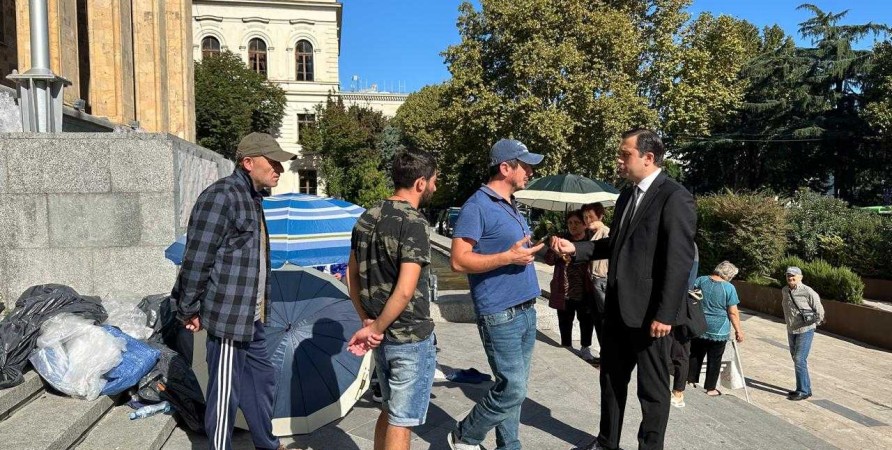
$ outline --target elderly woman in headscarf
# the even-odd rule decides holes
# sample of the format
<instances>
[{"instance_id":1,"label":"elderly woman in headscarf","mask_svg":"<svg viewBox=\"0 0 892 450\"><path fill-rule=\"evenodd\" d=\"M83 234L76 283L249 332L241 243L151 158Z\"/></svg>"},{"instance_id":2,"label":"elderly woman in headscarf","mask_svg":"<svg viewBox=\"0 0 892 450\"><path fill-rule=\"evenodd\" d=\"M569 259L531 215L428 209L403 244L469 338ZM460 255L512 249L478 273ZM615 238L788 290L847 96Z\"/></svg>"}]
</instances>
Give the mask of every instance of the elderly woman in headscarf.
<instances>
[{"instance_id":1,"label":"elderly woman in headscarf","mask_svg":"<svg viewBox=\"0 0 892 450\"><path fill-rule=\"evenodd\" d=\"M725 260L716 266L711 275L698 277L694 283L694 287L701 290L703 297L701 304L707 323L707 329L705 333L691 341L690 362L688 377L689 383L696 383L699 379L704 356L706 357L707 365L704 387L708 396L717 396L722 394L716 388L721 364L721 360L732 326L735 332L735 340L741 344L745 338L741 328L738 309L739 299L735 288L730 282L738 272L737 267Z\"/></svg>"}]
</instances>

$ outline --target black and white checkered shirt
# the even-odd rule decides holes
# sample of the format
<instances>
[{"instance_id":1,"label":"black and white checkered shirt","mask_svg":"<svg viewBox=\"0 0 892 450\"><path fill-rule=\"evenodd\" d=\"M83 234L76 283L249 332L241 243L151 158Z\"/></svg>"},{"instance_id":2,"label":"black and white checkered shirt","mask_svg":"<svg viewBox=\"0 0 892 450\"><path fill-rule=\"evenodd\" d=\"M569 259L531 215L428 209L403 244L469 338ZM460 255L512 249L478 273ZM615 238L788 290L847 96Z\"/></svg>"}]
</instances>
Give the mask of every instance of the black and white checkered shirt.
<instances>
[{"instance_id":1,"label":"black and white checkered shirt","mask_svg":"<svg viewBox=\"0 0 892 450\"><path fill-rule=\"evenodd\" d=\"M260 275L261 223L264 219L261 194L256 191L247 173L237 167L231 175L217 181L204 190L195 203L188 224L186 245L183 260L172 295L177 305L177 317L184 321L200 313L201 324L212 336L239 341L251 341L253 337L253 326L257 304ZM264 298L269 299L270 287L267 281ZM269 281L269 260L265 267ZM265 255L269 255L268 243Z\"/></svg>"}]
</instances>

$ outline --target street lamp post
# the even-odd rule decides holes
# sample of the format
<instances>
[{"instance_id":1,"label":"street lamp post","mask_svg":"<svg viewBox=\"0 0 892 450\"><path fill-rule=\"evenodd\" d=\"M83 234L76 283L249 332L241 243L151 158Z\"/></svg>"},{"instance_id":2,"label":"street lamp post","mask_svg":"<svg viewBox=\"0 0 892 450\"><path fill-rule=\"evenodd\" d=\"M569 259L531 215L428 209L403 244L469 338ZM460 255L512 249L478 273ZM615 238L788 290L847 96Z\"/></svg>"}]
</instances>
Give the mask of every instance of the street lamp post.
<instances>
[{"instance_id":1,"label":"street lamp post","mask_svg":"<svg viewBox=\"0 0 892 450\"><path fill-rule=\"evenodd\" d=\"M23 131L29 132L62 132L63 92L64 87L70 85L70 81L53 73L50 67L47 0L29 0L31 69L21 74L16 71L6 77L17 84Z\"/></svg>"}]
</instances>

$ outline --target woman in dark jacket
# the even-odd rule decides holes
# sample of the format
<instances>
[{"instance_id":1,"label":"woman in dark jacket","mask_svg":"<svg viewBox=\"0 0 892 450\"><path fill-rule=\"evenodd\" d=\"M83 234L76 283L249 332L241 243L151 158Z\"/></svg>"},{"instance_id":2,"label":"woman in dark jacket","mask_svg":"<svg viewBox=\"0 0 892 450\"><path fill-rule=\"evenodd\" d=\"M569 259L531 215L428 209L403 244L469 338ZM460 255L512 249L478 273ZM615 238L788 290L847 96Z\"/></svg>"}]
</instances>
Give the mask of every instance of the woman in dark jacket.
<instances>
[{"instance_id":1,"label":"woman in dark jacket","mask_svg":"<svg viewBox=\"0 0 892 450\"><path fill-rule=\"evenodd\" d=\"M557 310L561 342L561 346L572 347L572 330L574 318L578 319L580 324L580 356L587 361L595 361L591 350L592 338L594 323L592 311L594 306L594 286L592 281L591 266L588 262L570 263L560 255L550 249L546 254L544 259L547 264L555 266L553 278L551 282L551 297L548 305ZM575 210L567 214L566 223L568 231L563 237L573 242L589 240L589 235L581 211Z\"/></svg>"}]
</instances>

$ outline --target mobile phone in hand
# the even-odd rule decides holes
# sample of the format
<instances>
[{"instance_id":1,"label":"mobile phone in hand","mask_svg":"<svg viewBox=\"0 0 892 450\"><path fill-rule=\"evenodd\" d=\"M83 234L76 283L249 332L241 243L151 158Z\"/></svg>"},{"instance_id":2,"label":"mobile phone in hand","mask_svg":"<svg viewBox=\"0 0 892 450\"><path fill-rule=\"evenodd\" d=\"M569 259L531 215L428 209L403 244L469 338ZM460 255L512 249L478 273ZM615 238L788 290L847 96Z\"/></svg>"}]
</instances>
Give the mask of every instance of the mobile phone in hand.
<instances>
[{"instance_id":1,"label":"mobile phone in hand","mask_svg":"<svg viewBox=\"0 0 892 450\"><path fill-rule=\"evenodd\" d=\"M544 243L546 244L550 244L551 235L550 234L546 234L541 238L533 244L533 246L537 246Z\"/></svg>"}]
</instances>

